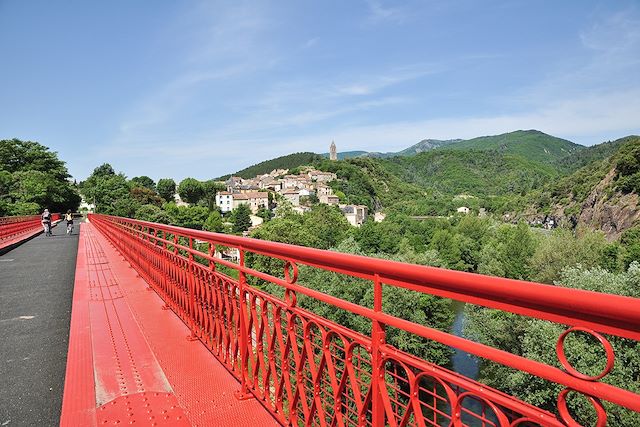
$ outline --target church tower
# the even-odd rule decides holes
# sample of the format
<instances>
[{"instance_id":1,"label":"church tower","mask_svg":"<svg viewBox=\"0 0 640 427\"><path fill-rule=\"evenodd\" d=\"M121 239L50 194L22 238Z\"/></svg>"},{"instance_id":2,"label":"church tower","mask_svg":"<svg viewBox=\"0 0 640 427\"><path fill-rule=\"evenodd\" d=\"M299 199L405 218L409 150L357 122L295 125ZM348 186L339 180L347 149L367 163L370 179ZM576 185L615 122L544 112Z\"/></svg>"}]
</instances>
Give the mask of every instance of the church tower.
<instances>
[{"instance_id":1,"label":"church tower","mask_svg":"<svg viewBox=\"0 0 640 427\"><path fill-rule=\"evenodd\" d=\"M336 146L334 141L333 140L330 146L330 160L334 160L333 161L337 160L337 153Z\"/></svg>"}]
</instances>

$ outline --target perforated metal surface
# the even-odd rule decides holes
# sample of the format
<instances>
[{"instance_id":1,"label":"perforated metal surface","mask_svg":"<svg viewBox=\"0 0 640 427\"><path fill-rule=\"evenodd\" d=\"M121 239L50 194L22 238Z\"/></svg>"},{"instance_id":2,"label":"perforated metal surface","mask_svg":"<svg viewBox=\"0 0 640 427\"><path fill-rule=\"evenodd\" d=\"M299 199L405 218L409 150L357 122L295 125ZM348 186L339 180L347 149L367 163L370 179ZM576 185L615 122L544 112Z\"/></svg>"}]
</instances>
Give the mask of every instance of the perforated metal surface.
<instances>
[{"instance_id":1,"label":"perforated metal surface","mask_svg":"<svg viewBox=\"0 0 640 427\"><path fill-rule=\"evenodd\" d=\"M190 329L170 310L162 310L164 303L155 292L149 292L147 284L128 263L123 262L119 254L97 230L93 237L100 243L106 258L110 261L119 281L121 290L139 326L173 390L177 400L194 426L255 426L266 427L279 425L256 399L238 400L234 395L240 388L240 384L200 341L189 340Z\"/></svg>"},{"instance_id":2,"label":"perforated metal surface","mask_svg":"<svg viewBox=\"0 0 640 427\"><path fill-rule=\"evenodd\" d=\"M147 426L173 426L178 427L191 425L185 415L183 410L179 406L176 397L171 393L148 393L144 392L135 394L121 396L114 400L98 408L97 413L97 422L98 426L107 425L117 425L122 424L126 425Z\"/></svg>"},{"instance_id":3,"label":"perforated metal surface","mask_svg":"<svg viewBox=\"0 0 640 427\"><path fill-rule=\"evenodd\" d=\"M262 426L278 425L267 411L255 400L239 401L232 394L239 389L239 384L200 342L187 340L188 330L172 311L162 310L162 300L153 292L147 292L148 286L90 224L83 224L81 230L72 319L69 354L61 426L117 424L156 425L244 426L258 423ZM88 399L86 395L90 389L92 396Z\"/></svg>"}]
</instances>

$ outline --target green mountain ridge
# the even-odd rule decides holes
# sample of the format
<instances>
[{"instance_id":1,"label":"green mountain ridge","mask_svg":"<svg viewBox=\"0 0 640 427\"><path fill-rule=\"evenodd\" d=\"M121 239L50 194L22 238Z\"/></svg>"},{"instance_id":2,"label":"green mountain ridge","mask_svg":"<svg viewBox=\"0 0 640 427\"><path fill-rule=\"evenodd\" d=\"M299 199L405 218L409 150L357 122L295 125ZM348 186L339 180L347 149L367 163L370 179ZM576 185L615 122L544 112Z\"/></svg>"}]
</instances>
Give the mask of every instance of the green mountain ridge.
<instances>
[{"instance_id":1,"label":"green mountain ridge","mask_svg":"<svg viewBox=\"0 0 640 427\"><path fill-rule=\"evenodd\" d=\"M600 227L597 223L606 221L598 209L617 215L619 203L631 203L628 195L622 199L615 194L636 194L640 186L640 174L629 173L629 166L624 174L617 173L603 182L622 158L629 164L634 164L635 152L630 147L640 146L640 137L632 136L587 147L534 130L522 130L499 135L452 141L424 140L404 151L423 148L427 151L411 155L397 155L386 157L384 153L344 152L341 161L333 162L313 153L297 153L262 162L235 174L249 178L279 168L290 169L306 164L337 173L338 180L330 184L345 203L365 204L372 210L398 211L413 215L449 215L462 204L476 209L483 208L496 215L509 214L510 219L521 218L533 221L551 215L560 218L589 218L596 228ZM617 227L627 227L634 221L616 217ZM606 203L606 208L593 208L601 199ZM636 212L635 204L626 211ZM591 207L584 205L590 196ZM602 190L593 192L597 185Z\"/></svg>"},{"instance_id":2,"label":"green mountain ridge","mask_svg":"<svg viewBox=\"0 0 640 427\"><path fill-rule=\"evenodd\" d=\"M470 149L484 151L495 151L505 154L519 155L531 160L539 161L543 163L553 163L578 151L585 150L584 146L534 130L520 130L499 135L478 137L469 140L457 139L445 140L425 139L403 150L396 152L371 152L359 150L342 152L337 152L338 160L363 157L387 159L399 156L404 157L434 150L463 150ZM302 152L279 157L261 162L231 174L225 175L217 179L225 179L233 175L249 178L266 173L278 168L291 169L322 158L328 159L329 153L318 154L309 152Z\"/></svg>"},{"instance_id":3,"label":"green mountain ridge","mask_svg":"<svg viewBox=\"0 0 640 427\"><path fill-rule=\"evenodd\" d=\"M460 139L442 140L432 139L425 139L409 147L396 153L392 153L393 155L402 156L409 156L417 154L423 152L451 145L465 140Z\"/></svg>"},{"instance_id":4,"label":"green mountain ridge","mask_svg":"<svg viewBox=\"0 0 640 427\"><path fill-rule=\"evenodd\" d=\"M585 149L585 147L567 140L549 135L537 130L518 130L513 132L498 135L488 136L484 136L448 144L442 147L436 148L439 150L460 150L469 149L485 151L494 151L504 154L519 155L529 160L536 161L543 163L551 163L569 155L574 152Z\"/></svg>"}]
</instances>

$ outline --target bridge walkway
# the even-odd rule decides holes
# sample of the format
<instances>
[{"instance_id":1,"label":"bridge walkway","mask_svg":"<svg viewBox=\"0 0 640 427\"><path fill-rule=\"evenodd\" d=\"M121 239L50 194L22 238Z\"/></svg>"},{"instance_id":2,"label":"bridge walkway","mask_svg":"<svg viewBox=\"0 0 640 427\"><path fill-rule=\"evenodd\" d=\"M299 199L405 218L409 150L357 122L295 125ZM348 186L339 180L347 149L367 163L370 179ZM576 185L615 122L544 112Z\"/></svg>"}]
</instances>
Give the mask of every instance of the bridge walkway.
<instances>
[{"instance_id":1,"label":"bridge walkway","mask_svg":"<svg viewBox=\"0 0 640 427\"><path fill-rule=\"evenodd\" d=\"M233 394L240 389L240 384L199 341L188 341L189 330L171 310L163 310L163 302L136 273L102 235L90 223L84 223L71 235L66 235L65 227L54 227L52 237L39 235L0 256L0 379L0 427L34 425L91 426L121 424L144 426L233 426L258 425L265 427L279 425L255 399L237 400Z\"/></svg>"},{"instance_id":2,"label":"bridge walkway","mask_svg":"<svg viewBox=\"0 0 640 427\"><path fill-rule=\"evenodd\" d=\"M52 229L53 236L47 237L42 234L0 256L0 376L2 383L0 387L0 426L49 426L59 424L68 345L69 327L78 240L78 229L71 235L66 235L66 227L59 226Z\"/></svg>"},{"instance_id":3,"label":"bridge walkway","mask_svg":"<svg viewBox=\"0 0 640 427\"><path fill-rule=\"evenodd\" d=\"M247 425L273 426L278 425L269 413L255 399L237 400L233 393L240 389L240 384L199 341L189 341L189 329L171 310L163 310L163 302L124 260L105 238L91 224L85 223L81 228L77 262L69 347L61 425L99 425L116 423L142 425L242 426Z\"/></svg>"}]
</instances>

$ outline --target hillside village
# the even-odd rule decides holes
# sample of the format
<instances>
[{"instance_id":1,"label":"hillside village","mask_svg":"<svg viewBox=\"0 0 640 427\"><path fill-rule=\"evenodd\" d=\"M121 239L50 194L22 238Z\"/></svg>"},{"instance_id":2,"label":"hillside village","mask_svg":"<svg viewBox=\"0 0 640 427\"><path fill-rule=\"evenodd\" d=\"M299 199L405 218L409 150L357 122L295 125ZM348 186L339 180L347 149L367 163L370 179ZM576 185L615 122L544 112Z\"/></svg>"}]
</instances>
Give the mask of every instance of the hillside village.
<instances>
[{"instance_id":1,"label":"hillside village","mask_svg":"<svg viewBox=\"0 0 640 427\"><path fill-rule=\"evenodd\" d=\"M312 203L319 203L338 206L350 224L357 227L362 226L368 215L368 207L363 205L341 204L338 197L326 183L338 179L335 173L319 171L310 167L304 169L297 174L289 174L287 169L281 169L249 179L233 176L226 181L226 190L216 193L216 204L223 214L232 211L242 204L248 204L253 214L253 225L259 225L261 219L255 216L261 208L275 209L288 203L295 212L302 214L310 209ZM384 217L379 213L376 217L380 221Z\"/></svg>"}]
</instances>

